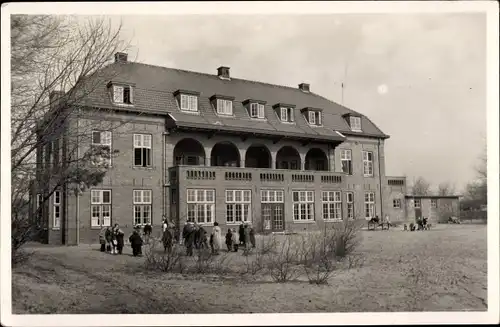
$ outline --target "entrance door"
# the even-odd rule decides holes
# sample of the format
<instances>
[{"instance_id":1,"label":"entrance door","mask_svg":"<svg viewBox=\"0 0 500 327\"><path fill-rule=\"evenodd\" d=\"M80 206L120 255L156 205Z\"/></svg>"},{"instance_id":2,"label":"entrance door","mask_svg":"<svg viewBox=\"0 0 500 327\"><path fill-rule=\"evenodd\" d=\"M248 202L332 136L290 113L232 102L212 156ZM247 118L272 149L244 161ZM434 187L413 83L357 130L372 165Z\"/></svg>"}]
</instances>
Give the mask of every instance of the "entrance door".
<instances>
[{"instance_id":1,"label":"entrance door","mask_svg":"<svg viewBox=\"0 0 500 327\"><path fill-rule=\"evenodd\" d=\"M263 228L265 232L278 232L283 231L285 227L284 216L284 199L282 190L262 190L261 193L262 218L263 220Z\"/></svg>"}]
</instances>

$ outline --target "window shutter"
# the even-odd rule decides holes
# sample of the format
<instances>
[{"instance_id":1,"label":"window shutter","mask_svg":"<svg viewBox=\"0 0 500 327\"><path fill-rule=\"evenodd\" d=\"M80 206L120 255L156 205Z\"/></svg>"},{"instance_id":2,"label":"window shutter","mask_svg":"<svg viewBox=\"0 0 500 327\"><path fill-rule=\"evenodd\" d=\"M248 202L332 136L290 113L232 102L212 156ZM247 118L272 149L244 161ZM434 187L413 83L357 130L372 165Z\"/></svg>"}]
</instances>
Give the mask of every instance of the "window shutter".
<instances>
[{"instance_id":1,"label":"window shutter","mask_svg":"<svg viewBox=\"0 0 500 327\"><path fill-rule=\"evenodd\" d=\"M227 110L228 108L227 114L232 115L233 111L232 110L232 101L227 100L229 101L227 101L227 107L228 105Z\"/></svg>"},{"instance_id":2,"label":"window shutter","mask_svg":"<svg viewBox=\"0 0 500 327\"><path fill-rule=\"evenodd\" d=\"M134 94L133 90L133 87L129 87L129 96L130 104L133 104L134 103L133 98L133 92Z\"/></svg>"},{"instance_id":3,"label":"window shutter","mask_svg":"<svg viewBox=\"0 0 500 327\"><path fill-rule=\"evenodd\" d=\"M294 112L293 108L288 109L290 110L289 115L290 117L289 118L290 122L294 122Z\"/></svg>"},{"instance_id":4,"label":"window shutter","mask_svg":"<svg viewBox=\"0 0 500 327\"><path fill-rule=\"evenodd\" d=\"M264 105L260 104L259 103L258 110L258 114L259 118L264 118L265 116L264 109Z\"/></svg>"},{"instance_id":5,"label":"window shutter","mask_svg":"<svg viewBox=\"0 0 500 327\"><path fill-rule=\"evenodd\" d=\"M115 103L123 103L123 100L124 90L123 86L114 86L113 89L113 99Z\"/></svg>"},{"instance_id":6,"label":"window shutter","mask_svg":"<svg viewBox=\"0 0 500 327\"><path fill-rule=\"evenodd\" d=\"M318 113L318 125L322 125L322 113L320 110Z\"/></svg>"},{"instance_id":7,"label":"window shutter","mask_svg":"<svg viewBox=\"0 0 500 327\"><path fill-rule=\"evenodd\" d=\"M194 111L198 111L197 97L196 96L192 96L192 106L194 107L190 108Z\"/></svg>"}]
</instances>

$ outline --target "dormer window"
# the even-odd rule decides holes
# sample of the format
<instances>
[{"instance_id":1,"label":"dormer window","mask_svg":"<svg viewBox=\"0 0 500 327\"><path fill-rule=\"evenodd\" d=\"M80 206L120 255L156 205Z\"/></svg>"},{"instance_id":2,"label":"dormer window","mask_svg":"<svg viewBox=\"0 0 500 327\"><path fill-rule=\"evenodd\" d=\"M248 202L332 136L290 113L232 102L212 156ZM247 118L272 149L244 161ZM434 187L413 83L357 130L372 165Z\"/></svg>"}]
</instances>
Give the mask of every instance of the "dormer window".
<instances>
[{"instance_id":1,"label":"dormer window","mask_svg":"<svg viewBox=\"0 0 500 327\"><path fill-rule=\"evenodd\" d=\"M131 85L115 84L111 83L107 86L111 88L112 94L113 103L117 104L132 105L133 103L133 88Z\"/></svg>"},{"instance_id":2,"label":"dormer window","mask_svg":"<svg viewBox=\"0 0 500 327\"><path fill-rule=\"evenodd\" d=\"M361 117L357 116L350 116L349 118L350 126L352 131L356 131L360 132L362 131L361 124Z\"/></svg>"},{"instance_id":3,"label":"dormer window","mask_svg":"<svg viewBox=\"0 0 500 327\"><path fill-rule=\"evenodd\" d=\"M319 109L305 108L302 110L306 115L307 120L310 125L319 126L323 125L322 124L322 111Z\"/></svg>"},{"instance_id":4,"label":"dormer window","mask_svg":"<svg viewBox=\"0 0 500 327\"><path fill-rule=\"evenodd\" d=\"M294 110L295 106L293 105L278 103L273 106L277 115L280 120L280 121L285 122L292 123L295 121L294 116Z\"/></svg>"},{"instance_id":5,"label":"dormer window","mask_svg":"<svg viewBox=\"0 0 500 327\"><path fill-rule=\"evenodd\" d=\"M198 112L198 98L199 94L200 93L191 91L183 90L179 90L174 93L174 95L177 99L179 106L182 111L193 112Z\"/></svg>"},{"instance_id":6,"label":"dormer window","mask_svg":"<svg viewBox=\"0 0 500 327\"><path fill-rule=\"evenodd\" d=\"M243 102L243 104L246 108L250 117L252 118L261 119L265 119L265 106L266 102L264 101L255 100L251 99L248 99Z\"/></svg>"},{"instance_id":7,"label":"dormer window","mask_svg":"<svg viewBox=\"0 0 500 327\"><path fill-rule=\"evenodd\" d=\"M264 105L256 103L251 103L250 108L250 116L253 118L258 118L262 119L265 117L264 110Z\"/></svg>"},{"instance_id":8,"label":"dormer window","mask_svg":"<svg viewBox=\"0 0 500 327\"><path fill-rule=\"evenodd\" d=\"M218 115L232 116L233 114L233 102L234 98L232 97L223 96L219 95L215 95L210 98L210 99L215 107Z\"/></svg>"}]
</instances>

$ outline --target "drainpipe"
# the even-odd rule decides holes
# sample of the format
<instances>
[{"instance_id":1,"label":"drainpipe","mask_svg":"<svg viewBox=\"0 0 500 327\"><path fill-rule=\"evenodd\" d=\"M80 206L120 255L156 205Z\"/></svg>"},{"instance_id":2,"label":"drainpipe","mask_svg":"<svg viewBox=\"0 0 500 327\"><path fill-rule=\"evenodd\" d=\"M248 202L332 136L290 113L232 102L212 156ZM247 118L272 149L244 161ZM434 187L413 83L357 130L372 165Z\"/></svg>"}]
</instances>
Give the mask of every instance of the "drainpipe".
<instances>
[{"instance_id":1,"label":"drainpipe","mask_svg":"<svg viewBox=\"0 0 500 327\"><path fill-rule=\"evenodd\" d=\"M165 154L166 138L167 132L163 132L162 143L162 179L161 183L162 189L162 202L163 206L162 210L162 219L164 218L163 217L167 217L166 212L166 183L166 173L165 168L166 170L165 163L165 159L166 161ZM161 224L162 226L162 221Z\"/></svg>"},{"instance_id":2,"label":"drainpipe","mask_svg":"<svg viewBox=\"0 0 500 327\"><path fill-rule=\"evenodd\" d=\"M377 143L378 149L377 148L378 162L379 180L380 204L381 206L381 216L382 222L384 217L383 210L383 203L382 184L381 168L380 161L380 139L378 139L378 145Z\"/></svg>"},{"instance_id":3,"label":"drainpipe","mask_svg":"<svg viewBox=\"0 0 500 327\"><path fill-rule=\"evenodd\" d=\"M80 234L79 227L80 229L79 220L79 197L80 193L79 188L79 184L77 187L77 192L75 192L76 200L76 245L78 246L80 242ZM77 148L76 150L77 162L77 166L79 166L79 153L80 155L79 142L79 115L77 117L77 129L76 144ZM79 167L77 167L77 171L79 171ZM80 110L78 110L78 112L80 115Z\"/></svg>"}]
</instances>

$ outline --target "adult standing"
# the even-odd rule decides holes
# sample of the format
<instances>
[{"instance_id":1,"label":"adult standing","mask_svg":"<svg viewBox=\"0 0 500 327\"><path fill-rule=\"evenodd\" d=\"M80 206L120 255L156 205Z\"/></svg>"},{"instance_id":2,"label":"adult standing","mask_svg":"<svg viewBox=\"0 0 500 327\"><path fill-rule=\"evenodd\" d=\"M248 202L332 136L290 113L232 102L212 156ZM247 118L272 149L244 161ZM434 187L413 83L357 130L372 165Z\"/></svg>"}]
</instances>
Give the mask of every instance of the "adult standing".
<instances>
[{"instance_id":1,"label":"adult standing","mask_svg":"<svg viewBox=\"0 0 500 327\"><path fill-rule=\"evenodd\" d=\"M105 252L106 250L106 234L107 228L105 227L103 227L100 232L99 234L100 250L101 252Z\"/></svg>"},{"instance_id":2,"label":"adult standing","mask_svg":"<svg viewBox=\"0 0 500 327\"><path fill-rule=\"evenodd\" d=\"M106 229L105 233L106 247L106 252L112 253L112 232L111 227L108 226Z\"/></svg>"},{"instance_id":3,"label":"adult standing","mask_svg":"<svg viewBox=\"0 0 500 327\"><path fill-rule=\"evenodd\" d=\"M216 222L214 222L214 226L212 231L212 235L213 253L218 255L221 248L222 240L222 233L221 228L220 228L218 223Z\"/></svg>"},{"instance_id":4,"label":"adult standing","mask_svg":"<svg viewBox=\"0 0 500 327\"><path fill-rule=\"evenodd\" d=\"M122 254L123 249L124 245L124 232L120 229L118 224L115 224L115 229L114 231L117 245L116 246L118 254Z\"/></svg>"},{"instance_id":5,"label":"adult standing","mask_svg":"<svg viewBox=\"0 0 500 327\"><path fill-rule=\"evenodd\" d=\"M194 238L195 236L195 230L194 226L190 223L186 224L184 229L183 231L183 235L184 243L186 247L188 257L193 255Z\"/></svg>"}]
</instances>

